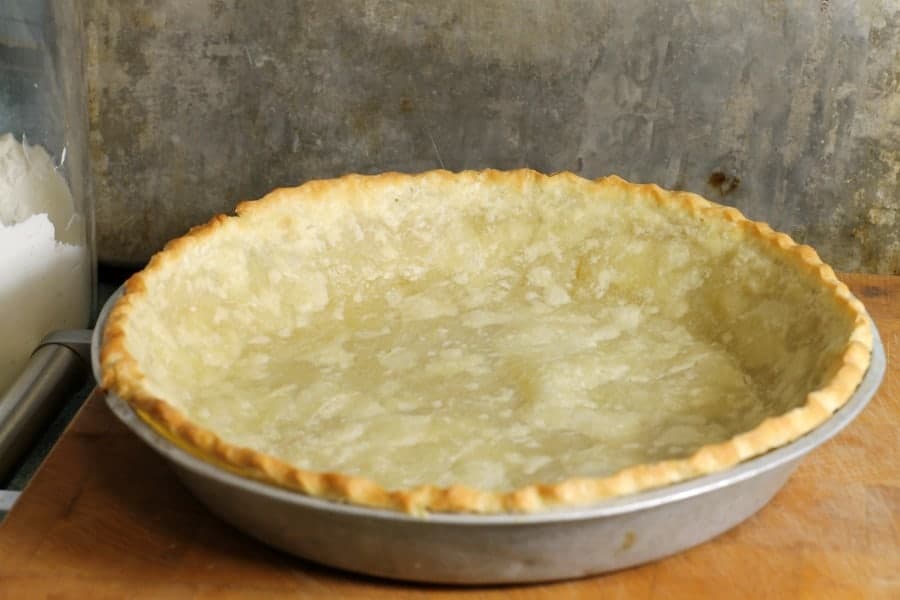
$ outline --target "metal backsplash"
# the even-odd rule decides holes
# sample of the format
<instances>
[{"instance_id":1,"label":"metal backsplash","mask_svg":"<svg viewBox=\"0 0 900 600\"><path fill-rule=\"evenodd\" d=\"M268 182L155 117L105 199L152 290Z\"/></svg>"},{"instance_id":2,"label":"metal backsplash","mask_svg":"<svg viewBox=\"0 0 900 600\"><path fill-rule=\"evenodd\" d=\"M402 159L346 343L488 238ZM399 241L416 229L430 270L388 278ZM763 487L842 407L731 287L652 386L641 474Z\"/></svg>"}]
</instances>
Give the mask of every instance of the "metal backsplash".
<instances>
[{"instance_id":1,"label":"metal backsplash","mask_svg":"<svg viewBox=\"0 0 900 600\"><path fill-rule=\"evenodd\" d=\"M571 170L591 178L615 172L629 179L695 191L741 210L818 248L825 259L840 269L900 274L900 2L874 0L802 2L682 1L635 3L596 1L445 0L441 2L286 0L261 3L223 0L89 0L86 4L92 159L100 258L110 263L137 264L188 227L276 187L351 172L529 166L542 171Z\"/></svg>"}]
</instances>

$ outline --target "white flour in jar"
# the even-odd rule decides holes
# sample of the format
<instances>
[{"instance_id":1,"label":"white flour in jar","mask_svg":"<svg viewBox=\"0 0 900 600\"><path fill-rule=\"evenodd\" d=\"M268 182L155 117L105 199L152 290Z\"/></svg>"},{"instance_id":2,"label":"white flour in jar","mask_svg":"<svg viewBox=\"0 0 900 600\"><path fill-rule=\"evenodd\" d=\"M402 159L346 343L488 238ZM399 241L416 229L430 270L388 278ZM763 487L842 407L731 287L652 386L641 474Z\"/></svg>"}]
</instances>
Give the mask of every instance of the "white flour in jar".
<instances>
[{"instance_id":1,"label":"white flour in jar","mask_svg":"<svg viewBox=\"0 0 900 600\"><path fill-rule=\"evenodd\" d=\"M10 134L0 136L0 307L3 313L0 319L0 394L6 391L21 371L36 346L47 333L58 329L86 327L89 319L91 288L90 252L86 242L83 218L76 212L71 192L44 148L20 143Z\"/></svg>"}]
</instances>

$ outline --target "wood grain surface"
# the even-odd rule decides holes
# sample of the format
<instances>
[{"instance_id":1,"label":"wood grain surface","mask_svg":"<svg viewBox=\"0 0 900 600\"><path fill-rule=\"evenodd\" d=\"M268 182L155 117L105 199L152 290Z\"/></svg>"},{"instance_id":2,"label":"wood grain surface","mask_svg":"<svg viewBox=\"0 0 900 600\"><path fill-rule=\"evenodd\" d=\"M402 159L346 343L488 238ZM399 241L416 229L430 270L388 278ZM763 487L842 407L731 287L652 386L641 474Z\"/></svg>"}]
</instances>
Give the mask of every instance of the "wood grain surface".
<instances>
[{"instance_id":1,"label":"wood grain surface","mask_svg":"<svg viewBox=\"0 0 900 600\"><path fill-rule=\"evenodd\" d=\"M164 462L114 419L97 393L90 398L0 527L0 598L270 598L274 597L400 599L456 598L569 599L606 598L900 598L900 456L897 449L900 426L900 277L845 275L845 279L866 304L877 323L888 354L888 372L880 390L866 410L845 431L810 455L771 503L746 522L706 544L658 562L610 574L575 581L516 587L458 588L411 585L367 578L325 568L282 554L244 536L210 514L188 494Z\"/></svg>"}]
</instances>

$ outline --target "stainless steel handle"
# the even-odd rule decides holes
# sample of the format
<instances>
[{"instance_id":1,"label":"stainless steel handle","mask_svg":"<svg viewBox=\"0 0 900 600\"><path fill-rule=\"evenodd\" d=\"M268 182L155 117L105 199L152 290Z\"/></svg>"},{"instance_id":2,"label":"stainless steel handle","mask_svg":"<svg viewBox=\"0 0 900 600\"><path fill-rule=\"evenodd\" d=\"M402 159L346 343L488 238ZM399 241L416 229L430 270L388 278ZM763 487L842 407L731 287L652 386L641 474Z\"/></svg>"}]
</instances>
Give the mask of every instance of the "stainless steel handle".
<instances>
[{"instance_id":1,"label":"stainless steel handle","mask_svg":"<svg viewBox=\"0 0 900 600\"><path fill-rule=\"evenodd\" d=\"M67 396L75 388L81 385L89 371L91 334L90 330L56 331L47 336L33 353L23 372L0 400L0 480L5 480L29 448L38 434L56 414Z\"/></svg>"}]
</instances>

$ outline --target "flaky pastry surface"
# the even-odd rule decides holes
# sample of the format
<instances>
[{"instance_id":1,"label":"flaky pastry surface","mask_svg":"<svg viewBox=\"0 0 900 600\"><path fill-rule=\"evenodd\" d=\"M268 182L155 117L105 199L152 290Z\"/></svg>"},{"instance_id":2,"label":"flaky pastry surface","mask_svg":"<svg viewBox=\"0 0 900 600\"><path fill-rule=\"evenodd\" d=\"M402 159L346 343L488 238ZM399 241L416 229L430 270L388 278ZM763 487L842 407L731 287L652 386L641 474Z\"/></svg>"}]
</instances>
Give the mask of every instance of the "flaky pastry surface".
<instances>
[{"instance_id":1,"label":"flaky pastry surface","mask_svg":"<svg viewBox=\"0 0 900 600\"><path fill-rule=\"evenodd\" d=\"M220 216L171 243L127 283L125 294L110 313L101 355L103 387L119 395L172 440L222 467L314 496L411 512L528 512L583 504L668 484L724 469L795 439L823 422L851 396L868 366L873 335L863 307L810 248L697 195L632 184L615 177L591 181L566 173L550 176L523 170L343 177L275 191L258 201L241 203L235 217Z\"/></svg>"}]
</instances>

